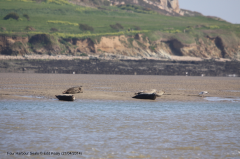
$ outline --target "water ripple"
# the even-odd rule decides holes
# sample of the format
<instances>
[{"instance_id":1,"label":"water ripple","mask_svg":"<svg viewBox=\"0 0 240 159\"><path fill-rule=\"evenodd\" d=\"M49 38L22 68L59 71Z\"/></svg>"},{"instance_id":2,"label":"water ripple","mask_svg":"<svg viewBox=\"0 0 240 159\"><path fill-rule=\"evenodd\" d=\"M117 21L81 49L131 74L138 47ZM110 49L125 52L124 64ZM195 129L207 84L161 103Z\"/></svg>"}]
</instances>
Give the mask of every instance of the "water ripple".
<instances>
[{"instance_id":1,"label":"water ripple","mask_svg":"<svg viewBox=\"0 0 240 159\"><path fill-rule=\"evenodd\" d=\"M206 103L202 102L198 103L170 102L152 102L92 101L78 100L75 102L60 102L56 100L46 100L44 101L1 101L0 106L0 142L1 158L7 158L6 152L38 152L51 151L55 152L76 151L82 152L82 156L70 156L73 158L173 158L240 158L240 140L239 136L240 128L240 110L239 103ZM26 158L26 156L11 156L14 158ZM44 158L44 156L36 156L33 158ZM53 159L54 156L47 156Z\"/></svg>"}]
</instances>

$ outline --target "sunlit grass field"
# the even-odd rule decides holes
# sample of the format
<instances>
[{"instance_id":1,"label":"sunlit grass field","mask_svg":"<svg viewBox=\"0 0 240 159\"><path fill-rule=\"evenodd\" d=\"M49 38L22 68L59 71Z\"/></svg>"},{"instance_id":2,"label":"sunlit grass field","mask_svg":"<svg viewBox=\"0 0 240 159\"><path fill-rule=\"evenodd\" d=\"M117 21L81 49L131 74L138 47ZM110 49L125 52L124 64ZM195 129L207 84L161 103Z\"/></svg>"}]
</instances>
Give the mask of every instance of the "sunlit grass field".
<instances>
[{"instance_id":1,"label":"sunlit grass field","mask_svg":"<svg viewBox=\"0 0 240 159\"><path fill-rule=\"evenodd\" d=\"M48 0L45 2L37 2L29 0L0 0L0 33L11 34L19 34L23 35L39 33L46 33L55 34L59 36L79 37L94 36L112 35L131 34L142 32L146 33L147 32L158 31L175 34L176 33L183 33L191 27L191 31L186 33L195 35L199 30L208 29L220 29L233 32L239 36L240 30L240 25L236 25L225 22L214 20L203 16L195 17L187 17L177 16L175 17L162 15L155 13L149 13L151 14L132 12L126 11L114 6L112 7L104 7L100 9L74 5L65 0ZM78 23L89 25L95 29L92 32L80 30ZM4 17L11 12L17 13L20 17L18 20L12 19L4 20ZM117 23L119 23L125 28L119 30L113 29L109 26ZM31 26L34 30L26 30L26 26ZM197 25L203 25L203 28L193 28ZM23 14L27 14L30 18L29 20L24 17ZM55 28L58 30L53 33L50 28ZM137 31L135 30L136 26L142 29Z\"/></svg>"}]
</instances>

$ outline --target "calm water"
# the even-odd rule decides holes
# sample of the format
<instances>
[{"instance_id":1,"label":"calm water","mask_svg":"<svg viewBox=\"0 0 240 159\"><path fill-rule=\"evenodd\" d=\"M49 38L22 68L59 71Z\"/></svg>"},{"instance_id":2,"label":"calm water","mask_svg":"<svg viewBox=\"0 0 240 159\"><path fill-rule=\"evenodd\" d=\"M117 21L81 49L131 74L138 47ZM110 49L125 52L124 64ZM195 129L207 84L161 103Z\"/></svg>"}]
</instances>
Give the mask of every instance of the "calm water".
<instances>
[{"instance_id":1,"label":"calm water","mask_svg":"<svg viewBox=\"0 0 240 159\"><path fill-rule=\"evenodd\" d=\"M66 156L60 155L58 158L172 158L229 158L240 158L240 102L205 102L195 103L173 102L144 102L140 101L134 102L108 101L84 101L78 100L74 102L62 102L55 100L41 100L17 101L0 101L0 158L57 158L53 155L19 156L21 155L7 156L7 152L60 152L73 151L82 152L82 155L72 156Z\"/></svg>"}]
</instances>

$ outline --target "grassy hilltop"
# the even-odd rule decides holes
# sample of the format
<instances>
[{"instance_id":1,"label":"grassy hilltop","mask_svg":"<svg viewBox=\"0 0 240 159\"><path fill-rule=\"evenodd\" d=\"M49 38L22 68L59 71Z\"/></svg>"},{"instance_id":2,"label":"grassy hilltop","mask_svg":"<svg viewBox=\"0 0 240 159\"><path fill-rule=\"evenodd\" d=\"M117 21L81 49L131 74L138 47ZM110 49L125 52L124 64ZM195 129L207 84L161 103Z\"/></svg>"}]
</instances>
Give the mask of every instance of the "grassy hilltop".
<instances>
[{"instance_id":1,"label":"grassy hilltop","mask_svg":"<svg viewBox=\"0 0 240 159\"><path fill-rule=\"evenodd\" d=\"M195 42L199 38L207 36L220 36L225 43L238 43L240 35L240 25L233 24L222 21L215 20L204 16L189 17L179 16L168 16L162 15L150 9L148 9L138 6L127 5L121 6L105 6L104 4L100 7L88 7L75 5L65 0L45 0L41 1L23 0L0 0L0 34L4 35L25 36L31 36L37 34L48 34L60 38L92 38L111 35L134 35L137 33L142 33L152 41L159 40L160 36L173 37L185 44L190 44ZM17 18L5 18L10 13L16 13ZM84 27L79 27L81 23Z\"/></svg>"},{"instance_id":2,"label":"grassy hilltop","mask_svg":"<svg viewBox=\"0 0 240 159\"><path fill-rule=\"evenodd\" d=\"M197 25L203 25L204 27L192 30L192 31L202 29L217 29L230 30L237 33L239 36L240 30L240 25L235 25L228 23L214 20L203 16L197 17L176 17L161 15L154 12L138 13L141 8L138 10L130 6L131 12L121 9L125 7L108 7L104 6L97 8L84 7L72 4L65 0L45 0L47 1L38 3L30 0L0 0L0 27L4 28L1 32L8 33L21 33L26 34L33 33L31 34L40 33L52 33L51 28L55 28L57 33L61 33L60 36L71 34L85 34L90 32L79 29L79 23L89 25L95 29L90 34L100 34L102 35L110 33L116 33L120 31L126 31L129 29L140 29L144 31L156 31L156 30L173 33L183 32L184 30L188 30ZM19 16L19 20L10 19L4 21L4 17L10 12L16 12ZM117 23L119 23L125 28L120 30L113 29L109 26ZM27 30L28 25L34 29ZM23 16L24 14L29 16L29 19Z\"/></svg>"}]
</instances>

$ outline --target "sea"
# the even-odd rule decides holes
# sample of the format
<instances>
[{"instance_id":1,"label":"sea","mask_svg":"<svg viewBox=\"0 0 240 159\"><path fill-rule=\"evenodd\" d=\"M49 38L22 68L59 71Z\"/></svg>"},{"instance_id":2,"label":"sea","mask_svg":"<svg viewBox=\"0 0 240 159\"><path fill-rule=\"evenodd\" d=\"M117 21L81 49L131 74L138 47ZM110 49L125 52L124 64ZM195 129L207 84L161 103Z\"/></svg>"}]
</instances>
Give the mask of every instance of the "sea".
<instances>
[{"instance_id":1,"label":"sea","mask_svg":"<svg viewBox=\"0 0 240 159\"><path fill-rule=\"evenodd\" d=\"M39 99L30 100L0 100L0 158L32 158L36 159L49 158L73 158L96 159L112 158L121 159L135 158L172 159L240 159L240 101L205 100L202 102L173 102L147 101L139 100L133 101L87 100L77 100L73 102L60 101L53 99Z\"/></svg>"}]
</instances>

